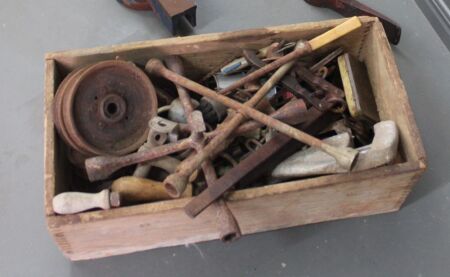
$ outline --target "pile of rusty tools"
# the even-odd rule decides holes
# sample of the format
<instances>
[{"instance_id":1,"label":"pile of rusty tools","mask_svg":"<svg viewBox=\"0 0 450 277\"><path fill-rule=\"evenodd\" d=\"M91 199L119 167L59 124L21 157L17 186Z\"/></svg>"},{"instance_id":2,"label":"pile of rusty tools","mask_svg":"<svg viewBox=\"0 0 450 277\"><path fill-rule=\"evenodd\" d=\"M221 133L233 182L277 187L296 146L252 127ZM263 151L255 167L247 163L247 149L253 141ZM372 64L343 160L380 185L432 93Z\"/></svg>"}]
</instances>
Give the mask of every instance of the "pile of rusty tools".
<instances>
[{"instance_id":1,"label":"pile of rusty tools","mask_svg":"<svg viewBox=\"0 0 450 277\"><path fill-rule=\"evenodd\" d=\"M161 60L152 57L143 68L129 61L105 61L85 66L69 73L58 88L53 107L56 128L64 144L68 158L79 182L53 198L53 207L56 214L70 214L98 208L103 209L181 198L190 199L184 209L187 215L194 217L206 209L214 209L222 241L231 241L240 237L239 215L234 215L227 199L232 191L257 186L274 184L280 181L365 170L391 163L397 158L398 132L394 121L380 121L364 63L358 60L332 42L361 27L359 19L355 17L308 41L275 41L262 49L242 49L242 55L212 72L201 72L205 76L198 82L188 79L184 73L184 56L168 56ZM334 51L316 51L324 46Z\"/></svg>"}]
</instances>

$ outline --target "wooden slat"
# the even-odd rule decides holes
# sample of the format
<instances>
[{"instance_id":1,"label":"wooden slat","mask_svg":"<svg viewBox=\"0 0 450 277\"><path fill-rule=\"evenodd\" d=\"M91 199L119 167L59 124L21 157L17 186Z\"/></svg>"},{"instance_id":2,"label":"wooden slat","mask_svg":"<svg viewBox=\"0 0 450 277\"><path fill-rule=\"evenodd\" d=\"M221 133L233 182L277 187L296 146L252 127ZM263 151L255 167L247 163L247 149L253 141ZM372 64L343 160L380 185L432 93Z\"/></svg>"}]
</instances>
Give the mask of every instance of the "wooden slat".
<instances>
[{"instance_id":1,"label":"wooden slat","mask_svg":"<svg viewBox=\"0 0 450 277\"><path fill-rule=\"evenodd\" d=\"M53 213L52 205L51 201L55 193L55 135L51 110L55 88L56 69L54 60L46 60L45 67L45 76L44 99L44 151L45 155L44 164L44 206L46 215L52 215Z\"/></svg>"},{"instance_id":2,"label":"wooden slat","mask_svg":"<svg viewBox=\"0 0 450 277\"><path fill-rule=\"evenodd\" d=\"M412 162L410 163L396 164L375 169L348 174L331 175L305 179L300 181L294 181L254 188L235 191L227 196L230 201L239 201L262 197L301 191L328 186L337 186L341 184L353 181L358 182L366 180L415 172L420 172L420 164ZM122 218L130 216L145 214L154 214L170 210L183 208L190 200L190 198L181 199L124 207L119 209L107 210L100 210L76 214L75 215L57 216L52 219L49 223L51 227L58 227L67 224L82 224L112 219Z\"/></svg>"},{"instance_id":3,"label":"wooden slat","mask_svg":"<svg viewBox=\"0 0 450 277\"><path fill-rule=\"evenodd\" d=\"M406 90L402 81L393 55L388 41L381 24L378 19L370 30L365 41L361 57L366 64L368 72L381 120L385 120L389 119L395 121L400 131L400 142L408 160L417 161L421 161L421 168L426 168L426 156L420 136L409 101Z\"/></svg>"},{"instance_id":4,"label":"wooden slat","mask_svg":"<svg viewBox=\"0 0 450 277\"><path fill-rule=\"evenodd\" d=\"M50 53L46 54L46 59L54 59L63 70L67 72L84 65L108 59L122 59L131 60L142 66L151 58L160 58L169 55L180 55L189 59L193 64L200 65L195 71L205 73L222 62L227 58L241 54L242 49L248 48L257 49L267 45L276 40L296 41L301 38L308 40L328 30L345 21L345 18L314 23L305 23L240 31L208 34L148 41L94 48ZM364 29L355 31L341 39L321 49L321 53L340 45L356 55L358 50ZM371 24L375 19L368 17L361 17L361 22L366 26Z\"/></svg>"},{"instance_id":5,"label":"wooden slat","mask_svg":"<svg viewBox=\"0 0 450 277\"><path fill-rule=\"evenodd\" d=\"M350 181L339 185L321 187L237 201L230 201L228 205L233 212L244 234L248 234L265 231L332 220L394 211L399 208L398 204L402 197L409 189L409 185L414 179L415 171L394 176L391 176L389 182L385 182L385 177L374 178L359 182ZM74 260L90 259L128 253L156 248L200 242L220 238L216 223L216 213L212 211L206 211L193 220L186 216L180 208L159 212L78 224L68 224L52 229L59 242L59 246L66 256Z\"/></svg>"}]
</instances>

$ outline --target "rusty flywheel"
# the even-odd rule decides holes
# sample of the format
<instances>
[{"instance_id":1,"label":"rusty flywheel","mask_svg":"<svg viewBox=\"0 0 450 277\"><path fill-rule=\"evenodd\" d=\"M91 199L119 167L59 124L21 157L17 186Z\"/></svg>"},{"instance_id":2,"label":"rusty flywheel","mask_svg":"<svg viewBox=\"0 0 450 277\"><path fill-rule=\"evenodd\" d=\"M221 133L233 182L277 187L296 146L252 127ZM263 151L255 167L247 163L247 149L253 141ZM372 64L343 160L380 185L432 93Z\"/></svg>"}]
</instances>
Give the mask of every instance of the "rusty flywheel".
<instances>
[{"instance_id":1,"label":"rusty flywheel","mask_svg":"<svg viewBox=\"0 0 450 277\"><path fill-rule=\"evenodd\" d=\"M104 155L121 155L132 152L145 142L148 131L148 123L151 118L156 115L158 103L155 90L147 75L133 63L119 60L112 60L97 63L74 71L65 78L58 89L54 102L54 119L57 130L62 137L71 147L85 156Z\"/></svg>"}]
</instances>

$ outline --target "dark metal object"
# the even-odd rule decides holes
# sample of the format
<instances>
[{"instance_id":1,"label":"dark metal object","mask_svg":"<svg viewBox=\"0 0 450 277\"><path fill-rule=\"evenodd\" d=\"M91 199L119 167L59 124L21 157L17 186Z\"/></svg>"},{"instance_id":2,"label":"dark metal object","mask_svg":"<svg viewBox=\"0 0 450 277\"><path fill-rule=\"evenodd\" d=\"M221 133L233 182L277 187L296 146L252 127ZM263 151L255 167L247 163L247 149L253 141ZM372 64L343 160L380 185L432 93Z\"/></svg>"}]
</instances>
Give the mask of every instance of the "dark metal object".
<instances>
[{"instance_id":1,"label":"dark metal object","mask_svg":"<svg viewBox=\"0 0 450 277\"><path fill-rule=\"evenodd\" d=\"M331 9L346 17L357 16L374 16L379 18L386 32L388 38L391 43L395 45L399 43L401 35L401 27L394 21L386 16L375 10L355 0L305 0L306 3L313 5L318 7Z\"/></svg>"},{"instance_id":2,"label":"dark metal object","mask_svg":"<svg viewBox=\"0 0 450 277\"><path fill-rule=\"evenodd\" d=\"M131 9L136 10L142 10L153 11L165 26L173 35L182 34L186 22L190 24L192 28L196 26L196 10L197 6L194 0L117 0L118 2Z\"/></svg>"},{"instance_id":3,"label":"dark metal object","mask_svg":"<svg viewBox=\"0 0 450 277\"><path fill-rule=\"evenodd\" d=\"M334 60L344 52L343 48L339 48L341 47L338 48L327 55L315 64L309 68L313 73L317 73L319 70L325 66L327 66L330 62Z\"/></svg>"},{"instance_id":4,"label":"dark metal object","mask_svg":"<svg viewBox=\"0 0 450 277\"><path fill-rule=\"evenodd\" d=\"M191 217L195 217L200 213L214 201L235 185L239 183L249 183L251 178L253 180L270 171L265 169L272 167L276 164L302 148L304 144L294 140L287 136L282 134L277 134L275 137L251 154L237 165L230 170L223 176L207 188L200 194L194 198L186 205L184 209L187 215ZM301 127L311 134L316 133L331 122L329 118L323 117L323 113L313 108L309 110L307 118L310 120Z\"/></svg>"},{"instance_id":5,"label":"dark metal object","mask_svg":"<svg viewBox=\"0 0 450 277\"><path fill-rule=\"evenodd\" d=\"M174 35L182 33L182 29L186 20L192 27L196 27L196 10L197 6L193 0L149 0L153 8L153 10L158 16L167 29Z\"/></svg>"},{"instance_id":6,"label":"dark metal object","mask_svg":"<svg viewBox=\"0 0 450 277\"><path fill-rule=\"evenodd\" d=\"M65 142L77 151L86 156L105 155L121 155L129 153L137 149L146 140L148 129L147 122L157 113L157 99L154 87L147 76L131 62L112 60L97 63L77 70L67 76L59 87L54 100L53 107L56 128Z\"/></svg>"},{"instance_id":7,"label":"dark metal object","mask_svg":"<svg viewBox=\"0 0 450 277\"><path fill-rule=\"evenodd\" d=\"M122 4L128 8L135 10L153 10L153 9L149 1L147 0L116 0L121 4Z\"/></svg>"},{"instance_id":8,"label":"dark metal object","mask_svg":"<svg viewBox=\"0 0 450 277\"><path fill-rule=\"evenodd\" d=\"M202 113L204 117L205 122L209 123L207 124L215 125L223 121L227 114L227 108L223 105L215 101L213 101L205 97L202 97L200 101L199 109Z\"/></svg>"}]
</instances>

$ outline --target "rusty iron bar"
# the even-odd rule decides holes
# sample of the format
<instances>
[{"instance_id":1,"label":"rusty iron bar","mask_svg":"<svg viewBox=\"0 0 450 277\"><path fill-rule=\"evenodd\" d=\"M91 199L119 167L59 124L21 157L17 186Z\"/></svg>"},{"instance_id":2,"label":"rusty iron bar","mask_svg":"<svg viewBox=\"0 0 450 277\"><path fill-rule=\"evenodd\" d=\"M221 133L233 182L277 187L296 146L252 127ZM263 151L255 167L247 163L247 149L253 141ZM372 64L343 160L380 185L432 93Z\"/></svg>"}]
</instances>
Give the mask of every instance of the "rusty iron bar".
<instances>
[{"instance_id":1,"label":"rusty iron bar","mask_svg":"<svg viewBox=\"0 0 450 277\"><path fill-rule=\"evenodd\" d=\"M301 131L287 124L273 118L252 108L248 103L242 104L227 97L216 93L216 92L193 81L177 74L169 70L158 59L151 59L146 66L146 70L151 73L156 74L181 85L203 96L208 97L225 105L239 112L244 119L247 116L295 139L308 145L319 149L334 157L344 168L350 170L358 153L356 150L349 148L337 148L324 143L320 140ZM260 90L266 87L275 85L279 80L279 79L274 82L269 79ZM273 74L271 78L276 78L277 74ZM293 62L289 62L288 64L293 64ZM257 92L252 98L256 96Z\"/></svg>"},{"instance_id":2,"label":"rusty iron bar","mask_svg":"<svg viewBox=\"0 0 450 277\"><path fill-rule=\"evenodd\" d=\"M344 52L343 48L340 47L330 53L319 61L309 68L312 72L316 73L317 72L323 67L330 63L331 61L335 59L339 56Z\"/></svg>"},{"instance_id":3,"label":"rusty iron bar","mask_svg":"<svg viewBox=\"0 0 450 277\"><path fill-rule=\"evenodd\" d=\"M165 186L169 194L177 197L182 194L187 183L188 179L192 172L199 168L204 161L215 156L228 145L232 141L228 139L239 125L245 121L245 116L250 114L237 113L230 119L219 127L219 133L200 151L194 156L187 159L179 165L177 172L168 176L164 181ZM235 107L243 107L271 119L272 118L252 108L258 104L258 103L269 91L291 68L294 64L294 61L288 63L279 68L252 97L251 99L244 104L237 102L219 94L168 69L158 59L152 59L146 64L146 69L149 73L161 76L177 84L187 88L193 91L200 91L204 92L203 96L208 97L216 101L221 102L226 105L227 100L234 105L235 109L240 110ZM308 48L306 44L298 43L295 49ZM291 127L286 124L285 126Z\"/></svg>"},{"instance_id":4,"label":"rusty iron bar","mask_svg":"<svg viewBox=\"0 0 450 277\"><path fill-rule=\"evenodd\" d=\"M293 99L287 103L283 106L269 115L274 118L282 121L288 124L295 125L302 123L306 120L304 116L307 109L304 101L300 99ZM264 125L257 121L248 121L237 128L234 135L237 136L264 126Z\"/></svg>"},{"instance_id":5,"label":"rusty iron bar","mask_svg":"<svg viewBox=\"0 0 450 277\"><path fill-rule=\"evenodd\" d=\"M107 178L116 171L126 166L149 161L185 150L192 148L192 143L191 139L186 139L175 143L170 143L141 152L137 152L122 156L99 156L86 159L85 166L88 177L90 181L102 180Z\"/></svg>"},{"instance_id":6,"label":"rusty iron bar","mask_svg":"<svg viewBox=\"0 0 450 277\"><path fill-rule=\"evenodd\" d=\"M91 181L95 181L108 178L111 174L123 167L138 163L151 161L151 160L159 158L165 155L183 151L193 147L192 137L191 139L190 137L170 144L159 146L138 153L134 153L119 157L113 156L99 156L87 159L85 163L86 170ZM304 121L302 116L304 112L304 102L300 100L296 100L285 105L270 115L275 118L295 125ZM238 136L262 126L261 123L254 121L249 121L239 126L232 135ZM205 133L206 140L210 140L220 132L217 130Z\"/></svg>"},{"instance_id":7,"label":"rusty iron bar","mask_svg":"<svg viewBox=\"0 0 450 277\"><path fill-rule=\"evenodd\" d=\"M202 117L195 117L194 115L195 111L189 94L186 89L176 84L176 88L189 126L191 130L191 135L195 150L198 152L204 148L205 140L204 136L205 124ZM238 224L234 216L229 208L223 198L216 200L214 205L217 212L217 219L220 232L220 237L222 241L229 242L240 238L241 232ZM202 164L202 168L206 181L207 185L213 183L218 178L210 159L208 159ZM184 75L184 68L181 59L177 56L170 56L165 59L166 66L180 75Z\"/></svg>"},{"instance_id":8,"label":"rusty iron bar","mask_svg":"<svg viewBox=\"0 0 450 277\"><path fill-rule=\"evenodd\" d=\"M283 134L279 133L261 147L251 154L237 165L225 173L222 177L217 180L187 204L184 209L186 214L191 217L195 217L232 187L239 183L244 183L249 184L257 177L266 172L271 172L267 168L273 167L276 163L280 162L303 147L303 144ZM297 126L313 134L318 132L324 127L332 121L331 117L314 108L310 108L305 117L309 120L303 124Z\"/></svg>"}]
</instances>

